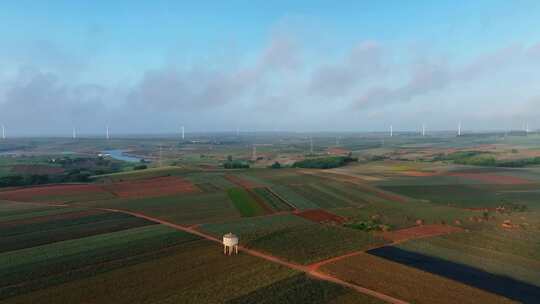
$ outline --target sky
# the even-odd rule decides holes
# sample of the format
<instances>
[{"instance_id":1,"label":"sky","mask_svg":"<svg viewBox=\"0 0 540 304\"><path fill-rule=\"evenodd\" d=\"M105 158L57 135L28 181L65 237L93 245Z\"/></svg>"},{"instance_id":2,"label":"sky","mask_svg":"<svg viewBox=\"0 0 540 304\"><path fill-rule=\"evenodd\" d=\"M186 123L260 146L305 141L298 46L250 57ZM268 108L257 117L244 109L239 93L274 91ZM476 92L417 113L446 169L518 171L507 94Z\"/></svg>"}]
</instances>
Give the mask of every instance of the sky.
<instances>
[{"instance_id":1,"label":"sky","mask_svg":"<svg viewBox=\"0 0 540 304\"><path fill-rule=\"evenodd\" d=\"M112 133L129 134L178 132L183 124L187 132L244 131L385 131L392 125L395 130L418 130L424 123L429 130L452 130L461 120L464 130L522 129L525 123L532 129L540 128L540 2L535 0L419 1L257 1L135 1L53 1L6 0L0 5L0 120L9 135L71 135L73 127L81 134L100 134L109 125Z\"/></svg>"}]
</instances>

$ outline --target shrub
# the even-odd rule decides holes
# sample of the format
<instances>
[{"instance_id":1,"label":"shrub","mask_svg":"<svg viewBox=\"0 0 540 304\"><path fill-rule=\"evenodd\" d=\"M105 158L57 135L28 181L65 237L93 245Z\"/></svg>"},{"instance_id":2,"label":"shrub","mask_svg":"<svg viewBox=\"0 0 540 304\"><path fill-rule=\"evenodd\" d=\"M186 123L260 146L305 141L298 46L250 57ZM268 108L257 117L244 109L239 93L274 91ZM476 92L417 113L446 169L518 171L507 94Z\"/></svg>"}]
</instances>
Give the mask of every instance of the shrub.
<instances>
[{"instance_id":1,"label":"shrub","mask_svg":"<svg viewBox=\"0 0 540 304\"><path fill-rule=\"evenodd\" d=\"M336 157L331 157L313 158L307 159L293 163L293 167L304 168L327 169L340 167L354 161L359 160L350 156L334 156Z\"/></svg>"}]
</instances>

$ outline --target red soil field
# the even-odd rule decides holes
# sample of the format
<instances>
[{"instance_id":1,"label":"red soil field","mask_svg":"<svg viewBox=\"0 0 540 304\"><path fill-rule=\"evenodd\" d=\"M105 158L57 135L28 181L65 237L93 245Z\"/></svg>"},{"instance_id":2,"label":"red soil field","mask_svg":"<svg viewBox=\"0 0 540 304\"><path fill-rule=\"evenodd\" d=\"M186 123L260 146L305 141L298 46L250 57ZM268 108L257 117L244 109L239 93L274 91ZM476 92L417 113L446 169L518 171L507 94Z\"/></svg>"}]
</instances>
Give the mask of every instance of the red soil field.
<instances>
[{"instance_id":1,"label":"red soil field","mask_svg":"<svg viewBox=\"0 0 540 304\"><path fill-rule=\"evenodd\" d=\"M8 200L19 201L31 201L38 197L50 197L74 194L88 193L105 192L99 185L87 184L66 184L64 185L58 184L54 185L50 185L24 188L13 190L0 192L0 198Z\"/></svg>"},{"instance_id":2,"label":"red soil field","mask_svg":"<svg viewBox=\"0 0 540 304\"><path fill-rule=\"evenodd\" d=\"M312 221L319 222L333 222L341 224L342 223L346 221L346 219L342 217L320 209L315 209L311 210L308 210L299 212L295 212L296 215Z\"/></svg>"},{"instance_id":3,"label":"red soil field","mask_svg":"<svg viewBox=\"0 0 540 304\"><path fill-rule=\"evenodd\" d=\"M434 176L438 174L435 172L431 172L413 171L403 171L402 174L406 176L417 177L425 177Z\"/></svg>"},{"instance_id":4,"label":"red soil field","mask_svg":"<svg viewBox=\"0 0 540 304\"><path fill-rule=\"evenodd\" d=\"M243 188L251 189L252 188L263 187L263 186L248 180L242 178L235 175L231 175L227 174L225 176L226 179L235 184Z\"/></svg>"},{"instance_id":5,"label":"red soil field","mask_svg":"<svg viewBox=\"0 0 540 304\"><path fill-rule=\"evenodd\" d=\"M103 186L103 188L113 193L119 197L139 197L158 196L162 196L180 193L193 193L201 191L197 187L188 180L178 177L159 177L150 179L130 181L126 181Z\"/></svg>"},{"instance_id":6,"label":"red soil field","mask_svg":"<svg viewBox=\"0 0 540 304\"><path fill-rule=\"evenodd\" d=\"M533 183L529 180L512 176L484 173L459 172L450 172L445 175L450 176L462 177L466 178L480 181L493 184L505 184L509 185L528 184Z\"/></svg>"},{"instance_id":7,"label":"red soil field","mask_svg":"<svg viewBox=\"0 0 540 304\"><path fill-rule=\"evenodd\" d=\"M43 165L15 165L11 168L11 172L18 174L31 174L46 175L51 174L51 175L63 173L64 171L62 168Z\"/></svg>"},{"instance_id":8,"label":"red soil field","mask_svg":"<svg viewBox=\"0 0 540 304\"><path fill-rule=\"evenodd\" d=\"M435 236L440 235L463 231L461 228L452 226L432 224L433 225L424 225L407 228L394 231L384 232L380 235L385 239L394 242L401 242L412 239Z\"/></svg>"}]
</instances>

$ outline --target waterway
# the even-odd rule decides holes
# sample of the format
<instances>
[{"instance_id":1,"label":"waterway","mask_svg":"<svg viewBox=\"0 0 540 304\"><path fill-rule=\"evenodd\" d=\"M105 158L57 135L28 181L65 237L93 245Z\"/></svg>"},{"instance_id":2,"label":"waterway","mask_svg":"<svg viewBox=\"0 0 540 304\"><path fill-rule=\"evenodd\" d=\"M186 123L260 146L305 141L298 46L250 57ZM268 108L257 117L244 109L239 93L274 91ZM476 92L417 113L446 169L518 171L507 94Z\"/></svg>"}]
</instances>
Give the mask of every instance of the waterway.
<instances>
[{"instance_id":1,"label":"waterway","mask_svg":"<svg viewBox=\"0 0 540 304\"><path fill-rule=\"evenodd\" d=\"M102 153L110 155L111 158L123 161L130 162L139 162L143 159L138 157L127 155L125 154L125 150L117 149L113 150L108 150L102 151Z\"/></svg>"}]
</instances>

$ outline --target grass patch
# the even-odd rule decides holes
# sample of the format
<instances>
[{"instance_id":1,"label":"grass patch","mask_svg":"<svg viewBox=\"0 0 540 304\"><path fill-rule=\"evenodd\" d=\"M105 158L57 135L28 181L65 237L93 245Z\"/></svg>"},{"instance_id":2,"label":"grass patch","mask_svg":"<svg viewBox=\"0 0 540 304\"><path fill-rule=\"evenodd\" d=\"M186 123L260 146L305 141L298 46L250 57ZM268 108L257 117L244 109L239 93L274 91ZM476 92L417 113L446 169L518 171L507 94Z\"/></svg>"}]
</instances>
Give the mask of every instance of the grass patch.
<instances>
[{"instance_id":1,"label":"grass patch","mask_svg":"<svg viewBox=\"0 0 540 304\"><path fill-rule=\"evenodd\" d=\"M244 190L240 188L232 188L227 190L227 194L229 198L233 203L233 204L241 214L242 216L247 217L261 215L265 213L263 209L254 199L249 193Z\"/></svg>"}]
</instances>

